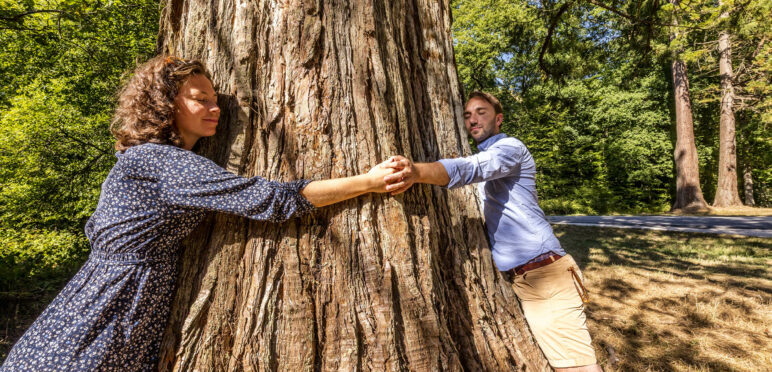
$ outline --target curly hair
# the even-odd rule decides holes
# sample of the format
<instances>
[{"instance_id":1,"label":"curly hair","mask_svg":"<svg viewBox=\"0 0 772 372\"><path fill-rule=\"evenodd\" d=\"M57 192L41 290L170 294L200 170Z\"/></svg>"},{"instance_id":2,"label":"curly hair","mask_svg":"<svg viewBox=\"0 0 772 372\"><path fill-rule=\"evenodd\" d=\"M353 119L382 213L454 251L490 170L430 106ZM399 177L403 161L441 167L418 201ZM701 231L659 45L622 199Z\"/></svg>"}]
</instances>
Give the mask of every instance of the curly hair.
<instances>
[{"instance_id":1,"label":"curly hair","mask_svg":"<svg viewBox=\"0 0 772 372\"><path fill-rule=\"evenodd\" d=\"M184 60L170 56L158 56L149 60L135 69L133 74L119 93L117 107L111 125L111 131L116 140L115 149L122 152L132 146L149 142L172 145L182 147L182 139L174 122L175 100L180 88L189 77L196 75L203 75L211 80L211 76L201 62L194 60Z\"/></svg>"}]
</instances>

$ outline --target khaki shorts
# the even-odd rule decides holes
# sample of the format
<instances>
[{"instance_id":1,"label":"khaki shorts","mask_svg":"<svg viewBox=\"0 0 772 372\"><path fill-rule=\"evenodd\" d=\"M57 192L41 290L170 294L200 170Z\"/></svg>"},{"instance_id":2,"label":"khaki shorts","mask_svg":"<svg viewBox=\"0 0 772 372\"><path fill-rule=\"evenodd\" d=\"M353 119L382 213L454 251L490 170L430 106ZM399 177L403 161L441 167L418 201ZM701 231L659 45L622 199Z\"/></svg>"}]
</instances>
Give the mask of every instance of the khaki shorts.
<instances>
[{"instance_id":1,"label":"khaki shorts","mask_svg":"<svg viewBox=\"0 0 772 372\"><path fill-rule=\"evenodd\" d=\"M578 291L578 284L569 268L573 267L581 279L581 273L574 260L569 254L550 264L521 274L514 278L514 289L521 302L525 317L540 347L553 368L568 368L596 364L596 358L587 327L583 303Z\"/></svg>"}]
</instances>

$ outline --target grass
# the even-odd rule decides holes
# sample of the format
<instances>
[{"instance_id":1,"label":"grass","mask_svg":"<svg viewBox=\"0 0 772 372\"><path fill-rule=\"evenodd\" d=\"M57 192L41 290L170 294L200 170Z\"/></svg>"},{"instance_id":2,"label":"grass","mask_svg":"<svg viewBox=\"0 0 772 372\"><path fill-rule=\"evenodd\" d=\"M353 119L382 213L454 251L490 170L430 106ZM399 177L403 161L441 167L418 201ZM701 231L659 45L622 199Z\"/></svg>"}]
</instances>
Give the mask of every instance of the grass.
<instances>
[{"instance_id":1,"label":"grass","mask_svg":"<svg viewBox=\"0 0 772 372\"><path fill-rule=\"evenodd\" d=\"M743 206L736 207L720 208L711 207L707 212L703 213L697 213L697 215L716 216L772 216L772 208L759 208Z\"/></svg>"},{"instance_id":2,"label":"grass","mask_svg":"<svg viewBox=\"0 0 772 372\"><path fill-rule=\"evenodd\" d=\"M588 321L599 360L608 371L772 371L772 239L752 238L628 229L616 229L559 225L554 228L567 251L573 255L583 271L592 302L587 306ZM608 348L615 350L618 363L610 363Z\"/></svg>"},{"instance_id":3,"label":"grass","mask_svg":"<svg viewBox=\"0 0 772 372\"><path fill-rule=\"evenodd\" d=\"M638 212L611 212L598 214L596 213L565 213L565 212L545 210L548 215L568 215L575 216L596 215L619 216L728 216L757 217L767 217L772 216L772 208L763 208L743 206L737 207L720 208L710 207L702 211L690 211L678 210L670 212L658 212L654 211Z\"/></svg>"}]
</instances>

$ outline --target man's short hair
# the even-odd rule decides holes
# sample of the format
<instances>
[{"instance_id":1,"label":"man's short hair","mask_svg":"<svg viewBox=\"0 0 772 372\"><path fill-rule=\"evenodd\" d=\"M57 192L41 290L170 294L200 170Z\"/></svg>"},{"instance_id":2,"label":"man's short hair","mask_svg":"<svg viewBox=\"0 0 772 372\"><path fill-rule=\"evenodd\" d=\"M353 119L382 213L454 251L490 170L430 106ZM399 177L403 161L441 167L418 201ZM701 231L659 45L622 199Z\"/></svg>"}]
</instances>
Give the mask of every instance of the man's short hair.
<instances>
[{"instance_id":1,"label":"man's short hair","mask_svg":"<svg viewBox=\"0 0 772 372\"><path fill-rule=\"evenodd\" d=\"M502 106L500 102L497 98L490 94L485 92L479 91L473 91L468 95L467 103L474 98L478 98L482 99L486 101L493 106L496 114L502 114L503 110Z\"/></svg>"}]
</instances>

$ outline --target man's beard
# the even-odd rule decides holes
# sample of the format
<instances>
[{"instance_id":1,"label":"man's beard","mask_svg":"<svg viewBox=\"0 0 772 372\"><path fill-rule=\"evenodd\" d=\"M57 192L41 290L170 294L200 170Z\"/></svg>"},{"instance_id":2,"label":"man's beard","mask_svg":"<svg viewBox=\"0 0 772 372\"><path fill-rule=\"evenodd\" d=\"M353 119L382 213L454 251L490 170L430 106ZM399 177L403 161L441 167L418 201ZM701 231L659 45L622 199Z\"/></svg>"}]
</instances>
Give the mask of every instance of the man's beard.
<instances>
[{"instance_id":1,"label":"man's beard","mask_svg":"<svg viewBox=\"0 0 772 372\"><path fill-rule=\"evenodd\" d=\"M479 126L479 130L481 131L480 135L477 139L473 136L472 136L476 144L478 144L486 140L496 134L495 131L495 119L493 120L491 124L493 124L492 128L490 131L486 130L486 126ZM471 130L469 134L471 135Z\"/></svg>"}]
</instances>

